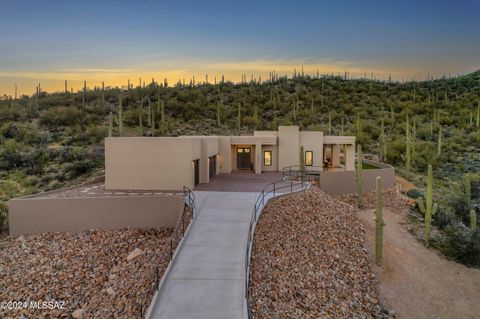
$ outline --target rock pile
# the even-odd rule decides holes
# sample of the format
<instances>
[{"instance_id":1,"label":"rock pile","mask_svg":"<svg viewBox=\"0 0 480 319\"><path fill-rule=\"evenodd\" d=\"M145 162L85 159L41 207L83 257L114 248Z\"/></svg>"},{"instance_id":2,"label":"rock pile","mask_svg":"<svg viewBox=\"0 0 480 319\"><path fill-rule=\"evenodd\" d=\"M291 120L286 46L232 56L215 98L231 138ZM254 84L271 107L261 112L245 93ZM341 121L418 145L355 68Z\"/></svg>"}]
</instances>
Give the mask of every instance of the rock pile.
<instances>
[{"instance_id":1,"label":"rock pile","mask_svg":"<svg viewBox=\"0 0 480 319\"><path fill-rule=\"evenodd\" d=\"M315 187L307 191L287 196L273 201L266 208L260 220L255 233L250 282L250 303L254 318L379 318L383 317L376 285L376 278L370 266L366 250L363 245L364 239L364 231L356 216L355 207L342 203Z\"/></svg>"},{"instance_id":2,"label":"rock pile","mask_svg":"<svg viewBox=\"0 0 480 319\"><path fill-rule=\"evenodd\" d=\"M29 306L21 309L0 309L0 318L78 318L139 318L141 309L148 307L155 289L158 265L159 276L161 277L169 261L171 229L151 229L147 230L126 229L106 231L88 231L76 233L61 233L24 236L9 238L7 244L0 252L0 301L50 301L65 302L64 309L33 309Z\"/></svg>"}]
</instances>

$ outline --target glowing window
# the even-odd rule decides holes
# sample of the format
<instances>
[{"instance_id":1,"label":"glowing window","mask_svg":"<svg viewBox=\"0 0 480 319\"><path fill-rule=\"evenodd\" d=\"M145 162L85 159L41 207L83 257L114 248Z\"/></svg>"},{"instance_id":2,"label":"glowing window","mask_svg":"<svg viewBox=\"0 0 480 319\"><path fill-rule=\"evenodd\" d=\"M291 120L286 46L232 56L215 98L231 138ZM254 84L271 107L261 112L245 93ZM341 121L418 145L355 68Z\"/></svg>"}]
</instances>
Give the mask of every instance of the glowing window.
<instances>
[{"instance_id":1,"label":"glowing window","mask_svg":"<svg viewBox=\"0 0 480 319\"><path fill-rule=\"evenodd\" d=\"M308 166L312 166L313 164L313 151L305 151L305 165Z\"/></svg>"},{"instance_id":2,"label":"glowing window","mask_svg":"<svg viewBox=\"0 0 480 319\"><path fill-rule=\"evenodd\" d=\"M264 166L271 166L272 164L272 152L270 151L264 151Z\"/></svg>"}]
</instances>

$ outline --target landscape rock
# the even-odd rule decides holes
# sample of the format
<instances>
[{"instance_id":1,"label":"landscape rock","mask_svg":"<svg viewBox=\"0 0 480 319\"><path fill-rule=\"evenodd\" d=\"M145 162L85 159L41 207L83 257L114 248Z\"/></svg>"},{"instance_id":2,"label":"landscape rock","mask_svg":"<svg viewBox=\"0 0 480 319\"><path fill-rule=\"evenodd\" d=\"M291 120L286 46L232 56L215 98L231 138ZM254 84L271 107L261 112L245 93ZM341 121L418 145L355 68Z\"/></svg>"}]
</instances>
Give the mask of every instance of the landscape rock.
<instances>
[{"instance_id":1,"label":"landscape rock","mask_svg":"<svg viewBox=\"0 0 480 319\"><path fill-rule=\"evenodd\" d=\"M85 310L83 309L79 309L75 310L72 314L72 317L75 319L83 319L83 317Z\"/></svg>"},{"instance_id":2,"label":"landscape rock","mask_svg":"<svg viewBox=\"0 0 480 319\"><path fill-rule=\"evenodd\" d=\"M49 300L65 302L65 309L40 309L24 308L15 310L0 308L0 318L74 318L139 318L140 309L146 310L155 292L157 267L161 277L170 260L170 239L173 235L173 229L153 229L93 230L74 233L50 233L6 238L7 244L0 252L0 294L2 300ZM125 256L134 252L137 257L141 255L142 262L128 262Z\"/></svg>"},{"instance_id":3,"label":"landscape rock","mask_svg":"<svg viewBox=\"0 0 480 319\"><path fill-rule=\"evenodd\" d=\"M133 260L134 259L143 254L143 251L141 249L135 248L127 257L127 261Z\"/></svg>"},{"instance_id":4,"label":"landscape rock","mask_svg":"<svg viewBox=\"0 0 480 319\"><path fill-rule=\"evenodd\" d=\"M249 300L254 318L385 318L380 306L376 278L370 265L364 245L364 231L356 215L356 209L328 195L315 186L308 190L276 199L267 205L258 223L255 233L250 278L250 289Z\"/></svg>"}]
</instances>

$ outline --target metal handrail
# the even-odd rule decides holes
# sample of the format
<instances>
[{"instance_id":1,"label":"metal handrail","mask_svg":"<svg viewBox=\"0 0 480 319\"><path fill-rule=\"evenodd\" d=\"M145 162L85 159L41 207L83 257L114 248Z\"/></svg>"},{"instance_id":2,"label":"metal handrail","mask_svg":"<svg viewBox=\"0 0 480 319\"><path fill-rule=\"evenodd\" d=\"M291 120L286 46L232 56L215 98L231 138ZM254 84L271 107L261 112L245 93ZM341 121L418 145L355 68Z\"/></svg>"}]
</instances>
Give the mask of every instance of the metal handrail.
<instances>
[{"instance_id":1,"label":"metal handrail","mask_svg":"<svg viewBox=\"0 0 480 319\"><path fill-rule=\"evenodd\" d=\"M267 184L257 198L255 202L250 220L247 243L245 258L245 292L244 296L246 301L248 318L251 318L251 312L249 300L249 282L250 262L253 249L253 237L258 219L260 218L259 214L267 201L269 200L269 195L273 195L270 198L276 197L278 193L286 194L303 190L310 186L310 182L307 181L301 176L300 181L296 180L283 178L279 181L277 181Z\"/></svg>"},{"instance_id":2,"label":"metal handrail","mask_svg":"<svg viewBox=\"0 0 480 319\"><path fill-rule=\"evenodd\" d=\"M297 177L306 176L319 175L323 168L322 166L305 166L304 174L302 174L302 167L298 165L291 165L293 166L288 166L283 168L282 172L282 176L283 178L288 177Z\"/></svg>"}]
</instances>

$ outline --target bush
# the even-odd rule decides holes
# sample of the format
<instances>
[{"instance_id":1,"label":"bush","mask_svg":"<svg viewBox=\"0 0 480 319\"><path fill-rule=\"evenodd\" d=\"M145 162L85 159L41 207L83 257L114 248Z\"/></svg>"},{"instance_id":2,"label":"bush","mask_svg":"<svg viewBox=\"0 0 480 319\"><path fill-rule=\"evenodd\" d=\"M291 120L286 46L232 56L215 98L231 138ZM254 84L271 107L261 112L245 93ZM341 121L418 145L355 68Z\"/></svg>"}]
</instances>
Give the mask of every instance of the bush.
<instances>
[{"instance_id":1,"label":"bush","mask_svg":"<svg viewBox=\"0 0 480 319\"><path fill-rule=\"evenodd\" d=\"M443 254L459 262L472 266L480 266L480 231L478 228L474 231L473 231L460 222L458 223L451 224L444 229L444 236L439 243L439 247Z\"/></svg>"},{"instance_id":2,"label":"bush","mask_svg":"<svg viewBox=\"0 0 480 319\"><path fill-rule=\"evenodd\" d=\"M414 188L407 191L406 195L410 197L410 198L417 199L421 197L424 198L424 193L419 190L415 188Z\"/></svg>"},{"instance_id":3,"label":"bush","mask_svg":"<svg viewBox=\"0 0 480 319\"><path fill-rule=\"evenodd\" d=\"M77 108L60 106L61 107L52 107L45 111L41 112L40 117L40 124L44 125L53 131L57 130L57 127L62 126L70 126L75 124L79 120L81 113Z\"/></svg>"}]
</instances>

